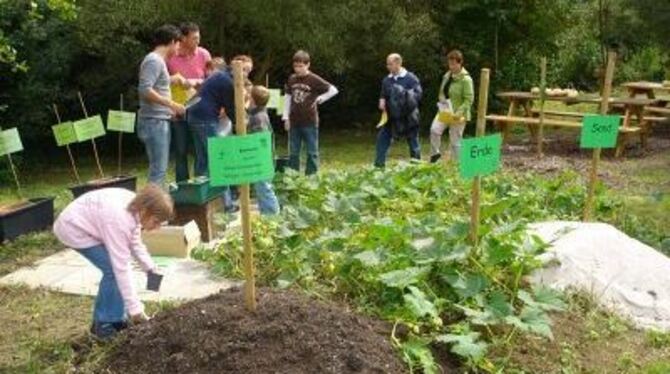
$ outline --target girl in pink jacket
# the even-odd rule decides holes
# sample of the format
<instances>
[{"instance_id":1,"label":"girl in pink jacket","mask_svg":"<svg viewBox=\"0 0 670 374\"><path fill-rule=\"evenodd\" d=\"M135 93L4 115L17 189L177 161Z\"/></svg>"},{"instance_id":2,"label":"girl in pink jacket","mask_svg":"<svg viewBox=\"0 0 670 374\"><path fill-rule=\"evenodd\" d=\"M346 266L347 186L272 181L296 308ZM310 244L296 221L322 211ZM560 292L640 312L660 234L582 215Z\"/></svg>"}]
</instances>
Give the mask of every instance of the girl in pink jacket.
<instances>
[{"instance_id":1,"label":"girl in pink jacket","mask_svg":"<svg viewBox=\"0 0 670 374\"><path fill-rule=\"evenodd\" d=\"M156 185L149 185L138 193L118 188L107 188L89 192L79 197L67 206L59 216L54 225L54 233L62 243L76 250L100 270L103 274L95 302L91 333L104 340L111 338L120 330L127 326L127 315L133 323L138 323L148 319L132 283L131 259L135 258L146 273L156 273L157 269L141 239L141 230L154 230L173 215L173 203L171 197Z\"/></svg>"}]
</instances>

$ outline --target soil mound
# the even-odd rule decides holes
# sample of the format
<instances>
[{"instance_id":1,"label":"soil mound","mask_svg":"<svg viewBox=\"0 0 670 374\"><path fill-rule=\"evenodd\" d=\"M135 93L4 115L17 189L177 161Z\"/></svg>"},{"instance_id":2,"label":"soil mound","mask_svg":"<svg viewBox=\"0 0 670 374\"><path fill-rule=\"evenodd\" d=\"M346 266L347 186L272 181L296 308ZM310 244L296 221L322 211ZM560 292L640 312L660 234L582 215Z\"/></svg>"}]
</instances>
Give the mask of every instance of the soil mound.
<instances>
[{"instance_id":1,"label":"soil mound","mask_svg":"<svg viewBox=\"0 0 670 374\"><path fill-rule=\"evenodd\" d=\"M104 365L107 371L115 373L300 373L405 373L407 369L389 342L389 325L356 315L341 307L323 303L292 292L261 289L258 294L258 310L254 315L245 311L242 290L234 289L192 302L160 314L148 323L129 330L122 338Z\"/></svg>"}]
</instances>

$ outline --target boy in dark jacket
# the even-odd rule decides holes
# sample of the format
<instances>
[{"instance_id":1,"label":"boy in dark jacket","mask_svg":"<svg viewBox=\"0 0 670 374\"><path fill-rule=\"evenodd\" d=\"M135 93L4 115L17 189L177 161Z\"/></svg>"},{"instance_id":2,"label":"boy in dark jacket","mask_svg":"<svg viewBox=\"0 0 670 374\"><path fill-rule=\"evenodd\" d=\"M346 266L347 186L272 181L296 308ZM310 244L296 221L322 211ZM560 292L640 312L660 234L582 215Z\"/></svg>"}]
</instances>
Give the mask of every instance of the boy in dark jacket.
<instances>
[{"instance_id":1,"label":"boy in dark jacket","mask_svg":"<svg viewBox=\"0 0 670 374\"><path fill-rule=\"evenodd\" d=\"M387 67L390 74L383 79L379 103L379 109L388 114L388 123L380 129L377 137L375 166L384 167L388 151L393 139L406 138L412 159L420 159L420 149L418 134L420 117L419 108L422 96L422 89L419 79L412 73L402 67L402 57L398 54L390 54L387 59Z\"/></svg>"}]
</instances>

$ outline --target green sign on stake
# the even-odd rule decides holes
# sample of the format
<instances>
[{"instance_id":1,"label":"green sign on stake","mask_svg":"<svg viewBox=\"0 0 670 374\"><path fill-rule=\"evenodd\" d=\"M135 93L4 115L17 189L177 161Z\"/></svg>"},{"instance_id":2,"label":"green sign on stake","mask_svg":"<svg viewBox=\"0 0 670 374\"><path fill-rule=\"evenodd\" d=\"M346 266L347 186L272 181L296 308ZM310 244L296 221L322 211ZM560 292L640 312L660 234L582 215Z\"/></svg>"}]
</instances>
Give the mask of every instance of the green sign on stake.
<instances>
[{"instance_id":1,"label":"green sign on stake","mask_svg":"<svg viewBox=\"0 0 670 374\"><path fill-rule=\"evenodd\" d=\"M616 147L621 118L617 115L589 115L584 117L581 135L581 139L580 144L581 148L612 148Z\"/></svg>"},{"instance_id":2,"label":"green sign on stake","mask_svg":"<svg viewBox=\"0 0 670 374\"><path fill-rule=\"evenodd\" d=\"M459 163L460 174L464 179L469 179L494 173L500 166L502 138L500 134L485 136L461 140L461 145Z\"/></svg>"},{"instance_id":3,"label":"green sign on stake","mask_svg":"<svg viewBox=\"0 0 670 374\"><path fill-rule=\"evenodd\" d=\"M52 126L52 130L57 144L59 147L63 146L77 142L77 137L72 122L65 122L60 124Z\"/></svg>"},{"instance_id":4,"label":"green sign on stake","mask_svg":"<svg viewBox=\"0 0 670 374\"><path fill-rule=\"evenodd\" d=\"M279 89L269 89L269 100L266 106L269 109L278 109L280 104L280 100L282 99L281 92Z\"/></svg>"},{"instance_id":5,"label":"green sign on stake","mask_svg":"<svg viewBox=\"0 0 670 374\"><path fill-rule=\"evenodd\" d=\"M208 139L209 168L210 182L212 186L222 186L239 185L272 180L274 176L274 166L272 152L272 135L269 131L256 134L218 138L212 138Z\"/></svg>"},{"instance_id":6,"label":"green sign on stake","mask_svg":"<svg viewBox=\"0 0 670 374\"><path fill-rule=\"evenodd\" d=\"M23 150L23 147L17 127L11 129L5 130L0 132L0 156L2 156L13 153Z\"/></svg>"},{"instance_id":7,"label":"green sign on stake","mask_svg":"<svg viewBox=\"0 0 670 374\"><path fill-rule=\"evenodd\" d=\"M111 130L120 132L133 133L135 130L135 121L136 115L134 112L130 112L118 111L110 110L108 114L107 121L107 130Z\"/></svg>"},{"instance_id":8,"label":"green sign on stake","mask_svg":"<svg viewBox=\"0 0 670 374\"><path fill-rule=\"evenodd\" d=\"M92 117L87 118L74 122L73 125L77 139L80 142L100 137L105 135L105 131L101 116L97 115Z\"/></svg>"}]
</instances>

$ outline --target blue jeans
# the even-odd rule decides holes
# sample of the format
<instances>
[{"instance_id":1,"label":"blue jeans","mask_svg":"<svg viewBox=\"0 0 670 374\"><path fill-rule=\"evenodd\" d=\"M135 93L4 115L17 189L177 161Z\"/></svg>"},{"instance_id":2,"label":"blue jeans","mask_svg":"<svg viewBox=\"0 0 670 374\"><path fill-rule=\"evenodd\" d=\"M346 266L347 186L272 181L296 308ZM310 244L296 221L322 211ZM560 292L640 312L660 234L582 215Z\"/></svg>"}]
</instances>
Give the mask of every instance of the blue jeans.
<instances>
[{"instance_id":1,"label":"blue jeans","mask_svg":"<svg viewBox=\"0 0 670 374\"><path fill-rule=\"evenodd\" d=\"M194 172L196 176L209 176L208 163L208 138L217 136L219 124L218 122L209 122L211 123L188 120L188 125L192 135L195 154L195 163ZM224 207L226 211L234 210L234 200L232 197L230 188L226 188L222 196Z\"/></svg>"},{"instance_id":2,"label":"blue jeans","mask_svg":"<svg viewBox=\"0 0 670 374\"><path fill-rule=\"evenodd\" d=\"M175 178L177 182L185 181L189 179L188 152L192 139L187 121L183 119L178 119L171 122L171 145L175 160Z\"/></svg>"},{"instance_id":3,"label":"blue jeans","mask_svg":"<svg viewBox=\"0 0 670 374\"><path fill-rule=\"evenodd\" d=\"M278 214L280 209L278 200L274 192L273 185L269 182L258 182L253 185L255 192L258 204L259 210L262 215L274 215Z\"/></svg>"},{"instance_id":4,"label":"blue jeans","mask_svg":"<svg viewBox=\"0 0 670 374\"><path fill-rule=\"evenodd\" d=\"M161 119L149 118L139 118L137 130L139 139L144 143L149 161L149 182L163 186L164 184L169 160L170 140L170 121Z\"/></svg>"},{"instance_id":5,"label":"blue jeans","mask_svg":"<svg viewBox=\"0 0 670 374\"><path fill-rule=\"evenodd\" d=\"M212 137L216 137L219 124L216 122L206 123L208 122L201 122L189 121L188 126L192 136L195 153L195 163L194 172L196 176L208 176L208 138Z\"/></svg>"},{"instance_id":6,"label":"blue jeans","mask_svg":"<svg viewBox=\"0 0 670 374\"><path fill-rule=\"evenodd\" d=\"M393 139L390 124L388 124L379 130L376 143L376 156L374 164L377 167L384 167L386 162L387 155ZM420 159L420 147L418 135L418 127L413 128L407 136L407 143L409 147L410 157L413 159Z\"/></svg>"},{"instance_id":7,"label":"blue jeans","mask_svg":"<svg viewBox=\"0 0 670 374\"><path fill-rule=\"evenodd\" d=\"M308 175L317 174L319 162L318 137L318 128L314 125L309 126L291 126L289 133L290 141L290 154L289 167L297 171L300 171L300 160L302 144L304 142L306 147L307 155L305 174Z\"/></svg>"},{"instance_id":8,"label":"blue jeans","mask_svg":"<svg viewBox=\"0 0 670 374\"><path fill-rule=\"evenodd\" d=\"M109 255L104 245L101 245L79 250L77 251L101 271L103 276L99 284L99 288L94 307L93 319L94 323L113 323L125 321L125 315L124 302L120 293L115 277Z\"/></svg>"}]
</instances>

